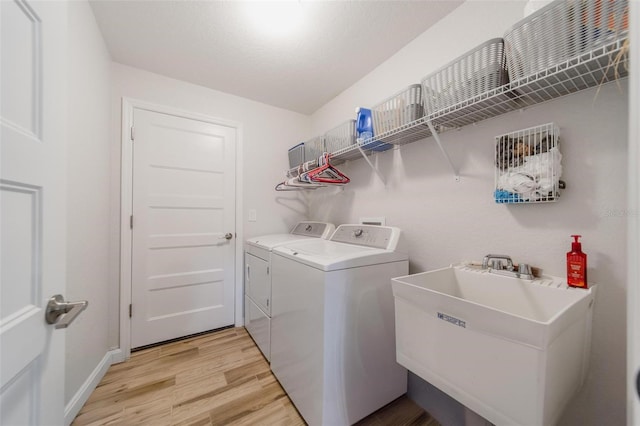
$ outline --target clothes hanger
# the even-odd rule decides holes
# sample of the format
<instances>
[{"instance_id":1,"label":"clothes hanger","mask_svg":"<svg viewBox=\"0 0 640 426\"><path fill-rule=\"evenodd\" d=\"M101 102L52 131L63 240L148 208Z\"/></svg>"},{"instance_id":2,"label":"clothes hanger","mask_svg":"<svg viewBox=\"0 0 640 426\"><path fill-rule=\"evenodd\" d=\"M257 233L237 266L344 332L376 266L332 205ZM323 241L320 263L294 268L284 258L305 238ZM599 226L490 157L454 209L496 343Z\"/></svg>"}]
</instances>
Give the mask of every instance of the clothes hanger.
<instances>
[{"instance_id":1,"label":"clothes hanger","mask_svg":"<svg viewBox=\"0 0 640 426\"><path fill-rule=\"evenodd\" d=\"M295 168L290 169L286 174L288 179L283 182L279 183L275 186L275 191L287 191L312 190L330 185L342 185L350 182L350 179L329 163L330 154L325 152L318 159L305 162Z\"/></svg>"},{"instance_id":2,"label":"clothes hanger","mask_svg":"<svg viewBox=\"0 0 640 426\"><path fill-rule=\"evenodd\" d=\"M298 178L302 181L312 183L341 184L345 184L350 182L349 178L329 163L330 155L329 153L324 153L322 157L317 162L321 164L316 168L307 172L302 173Z\"/></svg>"},{"instance_id":3,"label":"clothes hanger","mask_svg":"<svg viewBox=\"0 0 640 426\"><path fill-rule=\"evenodd\" d=\"M283 182L279 183L275 186L275 191L291 191L310 190L314 190L319 188L327 186L322 184L309 183L305 183L298 180L298 178L291 178Z\"/></svg>"}]
</instances>

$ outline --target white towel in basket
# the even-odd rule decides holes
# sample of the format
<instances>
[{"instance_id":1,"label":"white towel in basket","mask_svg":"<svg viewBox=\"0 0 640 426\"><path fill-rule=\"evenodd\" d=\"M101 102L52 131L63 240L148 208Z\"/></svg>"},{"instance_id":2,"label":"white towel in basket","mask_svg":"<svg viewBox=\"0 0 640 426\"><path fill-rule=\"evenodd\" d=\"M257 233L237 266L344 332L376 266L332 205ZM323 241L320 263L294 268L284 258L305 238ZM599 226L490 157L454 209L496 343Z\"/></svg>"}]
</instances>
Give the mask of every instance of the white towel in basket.
<instances>
[{"instance_id":1,"label":"white towel in basket","mask_svg":"<svg viewBox=\"0 0 640 426\"><path fill-rule=\"evenodd\" d=\"M558 183L562 173L562 169L561 162L562 156L557 147L551 149L547 152L524 157L524 162L522 165L508 168L498 179L498 189L519 194L523 201L537 201L551 197L555 197L554 191L556 191Z\"/></svg>"}]
</instances>

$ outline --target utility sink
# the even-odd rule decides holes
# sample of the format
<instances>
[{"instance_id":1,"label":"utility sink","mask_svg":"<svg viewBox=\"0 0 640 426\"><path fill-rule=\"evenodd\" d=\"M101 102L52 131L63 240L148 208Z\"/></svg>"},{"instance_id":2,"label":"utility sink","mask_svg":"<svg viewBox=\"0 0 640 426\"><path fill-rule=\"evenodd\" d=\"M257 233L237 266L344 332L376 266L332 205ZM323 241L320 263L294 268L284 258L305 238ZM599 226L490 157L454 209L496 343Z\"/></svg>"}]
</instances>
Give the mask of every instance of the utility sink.
<instances>
[{"instance_id":1,"label":"utility sink","mask_svg":"<svg viewBox=\"0 0 640 426\"><path fill-rule=\"evenodd\" d=\"M391 279L395 301L397 362L497 425L552 425L557 422L565 406L583 382L587 368L590 349L591 323L595 286L587 290L568 287L564 279L547 276L530 280L500 275L464 265L453 265L447 268Z\"/></svg>"}]
</instances>

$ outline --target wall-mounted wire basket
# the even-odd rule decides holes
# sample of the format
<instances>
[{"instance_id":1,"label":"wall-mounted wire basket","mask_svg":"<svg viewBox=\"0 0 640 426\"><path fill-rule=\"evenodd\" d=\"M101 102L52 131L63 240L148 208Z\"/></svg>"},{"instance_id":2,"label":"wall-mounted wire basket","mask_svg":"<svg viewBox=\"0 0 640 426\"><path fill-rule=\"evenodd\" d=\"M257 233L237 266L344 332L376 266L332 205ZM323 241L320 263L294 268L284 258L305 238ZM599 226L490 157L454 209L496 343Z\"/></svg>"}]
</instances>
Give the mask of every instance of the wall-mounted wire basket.
<instances>
[{"instance_id":1,"label":"wall-mounted wire basket","mask_svg":"<svg viewBox=\"0 0 640 426\"><path fill-rule=\"evenodd\" d=\"M325 145L325 139L324 135L320 135L310 139L304 142L305 160L308 161L316 159L323 155L323 153L327 151Z\"/></svg>"},{"instance_id":2,"label":"wall-mounted wire basket","mask_svg":"<svg viewBox=\"0 0 640 426\"><path fill-rule=\"evenodd\" d=\"M304 142L302 142L292 147L288 150L289 168L293 168L305 162L305 153Z\"/></svg>"},{"instance_id":3,"label":"wall-mounted wire basket","mask_svg":"<svg viewBox=\"0 0 640 426\"><path fill-rule=\"evenodd\" d=\"M356 143L356 120L351 119L326 132L324 136L325 140L325 145L327 152L333 153L350 146Z\"/></svg>"},{"instance_id":4,"label":"wall-mounted wire basket","mask_svg":"<svg viewBox=\"0 0 640 426\"><path fill-rule=\"evenodd\" d=\"M502 38L494 38L483 43L477 47L452 61L435 72L423 78L422 83L425 111L426 115L454 105L501 86L508 82L504 54L504 47Z\"/></svg>"},{"instance_id":5,"label":"wall-mounted wire basket","mask_svg":"<svg viewBox=\"0 0 640 426\"><path fill-rule=\"evenodd\" d=\"M628 0L556 0L520 21L505 32L504 39L509 78L513 82L534 75L539 72L579 56L609 42L627 37L628 31Z\"/></svg>"},{"instance_id":6,"label":"wall-mounted wire basket","mask_svg":"<svg viewBox=\"0 0 640 426\"><path fill-rule=\"evenodd\" d=\"M496 203L530 203L553 202L560 196L562 168L561 164L562 156L559 150L559 128L553 123L549 123L501 135L495 137L495 184L494 199Z\"/></svg>"}]
</instances>

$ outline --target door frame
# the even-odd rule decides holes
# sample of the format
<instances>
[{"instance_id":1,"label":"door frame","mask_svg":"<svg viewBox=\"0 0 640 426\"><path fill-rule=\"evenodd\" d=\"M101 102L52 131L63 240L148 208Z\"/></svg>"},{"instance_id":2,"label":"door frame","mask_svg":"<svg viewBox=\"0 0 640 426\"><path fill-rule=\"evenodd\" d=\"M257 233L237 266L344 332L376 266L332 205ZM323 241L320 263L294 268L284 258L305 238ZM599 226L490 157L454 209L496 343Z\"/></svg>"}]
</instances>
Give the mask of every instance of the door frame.
<instances>
[{"instance_id":1,"label":"door frame","mask_svg":"<svg viewBox=\"0 0 640 426\"><path fill-rule=\"evenodd\" d=\"M234 268L235 272L234 287L234 310L235 326L243 325L242 287L243 269L242 265L243 217L242 213L243 209L242 193L243 183L242 177L243 151L243 129L241 123L234 121L192 112L127 97L122 97L121 158L120 171L121 175L120 196L120 236L119 339L121 358L113 362L121 362L129 359L131 352L131 321L129 317L129 306L132 302L132 262L132 229L127 225L132 214L133 156L133 146L131 142L131 131L134 109L140 109L209 123L236 129L235 172L235 235L236 243Z\"/></svg>"},{"instance_id":2,"label":"door frame","mask_svg":"<svg viewBox=\"0 0 640 426\"><path fill-rule=\"evenodd\" d=\"M628 120L629 124L628 155L628 186L627 190L628 198L627 224L628 228L627 255L627 379L627 425L632 426L640 423L640 390L636 388L636 375L640 373L640 339L637 335L640 331L640 266L637 261L640 251L640 198L637 193L640 188L640 169L638 165L640 158L640 124L634 119L640 111L640 76L637 71L629 73L629 111ZM630 43L629 60L630 70L635 70L640 63L640 4L633 1L629 3L629 39Z\"/></svg>"}]
</instances>

